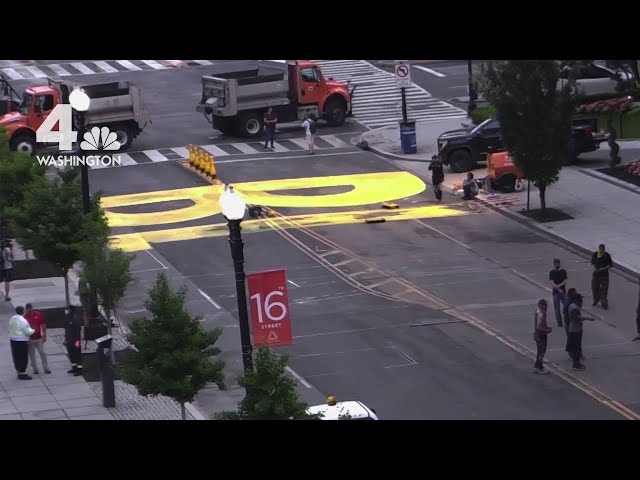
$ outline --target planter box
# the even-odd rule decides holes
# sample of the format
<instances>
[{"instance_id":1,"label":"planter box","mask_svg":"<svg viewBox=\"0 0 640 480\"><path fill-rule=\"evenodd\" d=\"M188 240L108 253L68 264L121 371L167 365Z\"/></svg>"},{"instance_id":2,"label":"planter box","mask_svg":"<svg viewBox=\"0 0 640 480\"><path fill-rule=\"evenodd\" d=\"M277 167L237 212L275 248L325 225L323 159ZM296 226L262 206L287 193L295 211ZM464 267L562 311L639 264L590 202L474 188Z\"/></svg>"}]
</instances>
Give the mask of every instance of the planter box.
<instances>
[{"instance_id":1,"label":"planter box","mask_svg":"<svg viewBox=\"0 0 640 480\"><path fill-rule=\"evenodd\" d=\"M13 266L13 280L25 280L56 277L62 277L63 275L60 269L50 262L45 260L35 259L30 259L28 260L15 260L12 262Z\"/></svg>"}]
</instances>

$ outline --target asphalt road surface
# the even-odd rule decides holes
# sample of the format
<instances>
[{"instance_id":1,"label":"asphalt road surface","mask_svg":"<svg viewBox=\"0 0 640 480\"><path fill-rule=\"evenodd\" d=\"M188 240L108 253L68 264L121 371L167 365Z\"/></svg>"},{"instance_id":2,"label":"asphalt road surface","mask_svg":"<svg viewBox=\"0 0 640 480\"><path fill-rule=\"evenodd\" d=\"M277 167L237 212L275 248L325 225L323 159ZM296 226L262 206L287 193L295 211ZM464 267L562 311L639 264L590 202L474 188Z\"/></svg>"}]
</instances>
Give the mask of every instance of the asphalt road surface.
<instances>
[{"instance_id":1,"label":"asphalt road surface","mask_svg":"<svg viewBox=\"0 0 640 480\"><path fill-rule=\"evenodd\" d=\"M260 187L276 195L304 195L351 195L351 200L321 208L306 205L303 200L274 199L280 214L305 216L292 225L271 223L257 234L250 222L244 222L246 271L285 267L290 281L289 293L296 344L288 349L291 367L321 392L364 401L386 419L614 419L622 417L554 375L533 375L531 361L454 313L466 311L497 328L509 329L514 323L526 331L531 330L533 307L543 291L505 266L544 280L549 259L557 255L557 249L504 218L456 204L435 206L429 193L415 193L416 182L373 154L349 149L311 157L303 155L248 156L217 165L219 177L242 188L242 183L283 179L307 179L297 183L291 180ZM222 233L205 238L154 243L154 249L232 315L237 314L227 240ZM90 171L92 190L102 190L105 196L200 186L202 181L194 176L192 185L176 163L165 163ZM372 211L378 214L381 187L407 193L407 199L398 199L401 209L396 213L413 219L371 225L343 222L344 211ZM375 174L359 183L355 189L340 185L339 179L319 190L324 176ZM154 212L188 205L176 201L149 207L139 206L116 209L121 212ZM180 223L180 227L222 222L219 216ZM123 232L159 229L158 225L122 229ZM315 228L288 228L315 221ZM332 201L316 196L312 202L328 204ZM309 216L324 212L321 218Z\"/></svg>"}]
</instances>

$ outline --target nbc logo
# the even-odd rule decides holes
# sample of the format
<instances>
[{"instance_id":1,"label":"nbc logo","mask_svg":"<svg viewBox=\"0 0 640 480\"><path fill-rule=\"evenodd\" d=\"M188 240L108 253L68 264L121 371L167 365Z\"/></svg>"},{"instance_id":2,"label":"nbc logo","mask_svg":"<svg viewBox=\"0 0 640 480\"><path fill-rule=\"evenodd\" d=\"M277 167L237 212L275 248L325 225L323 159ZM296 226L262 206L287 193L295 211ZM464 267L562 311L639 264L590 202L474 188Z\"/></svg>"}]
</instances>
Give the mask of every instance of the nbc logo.
<instances>
[{"instance_id":1,"label":"nbc logo","mask_svg":"<svg viewBox=\"0 0 640 480\"><path fill-rule=\"evenodd\" d=\"M121 145L117 140L117 136L116 133L110 131L108 127L93 127L90 131L86 132L83 137L84 139L80 145L80 149L86 151L96 151L100 149L106 151L114 151L120 149Z\"/></svg>"}]
</instances>

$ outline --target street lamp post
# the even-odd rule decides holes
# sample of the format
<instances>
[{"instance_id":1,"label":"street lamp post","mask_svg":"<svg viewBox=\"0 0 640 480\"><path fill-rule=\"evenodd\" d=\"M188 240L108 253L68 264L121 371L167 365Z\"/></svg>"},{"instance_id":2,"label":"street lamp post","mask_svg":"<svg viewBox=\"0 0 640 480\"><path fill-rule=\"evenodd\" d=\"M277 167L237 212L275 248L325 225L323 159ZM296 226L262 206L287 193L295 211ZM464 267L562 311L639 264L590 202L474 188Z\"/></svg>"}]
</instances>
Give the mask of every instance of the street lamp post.
<instances>
[{"instance_id":1,"label":"street lamp post","mask_svg":"<svg viewBox=\"0 0 640 480\"><path fill-rule=\"evenodd\" d=\"M470 115L477 107L475 100L477 100L477 95L473 83L473 79L472 60L468 60L467 69L468 67L468 95L469 97L467 113Z\"/></svg>"},{"instance_id":2,"label":"street lamp post","mask_svg":"<svg viewBox=\"0 0 640 480\"><path fill-rule=\"evenodd\" d=\"M85 114L89 109L91 101L89 96L85 93L83 89L77 87L69 94L69 103L77 113L77 124L79 136L77 140L79 145L79 151L82 155L82 139L85 132ZM83 207L83 212L85 215L91 213L91 202L89 186L88 168L85 162L80 162L81 176L81 184ZM95 288L92 284L90 292L90 303L89 324L93 326L99 324L100 315L98 310L97 293Z\"/></svg>"},{"instance_id":3,"label":"street lamp post","mask_svg":"<svg viewBox=\"0 0 640 480\"><path fill-rule=\"evenodd\" d=\"M236 294L237 298L242 355L244 371L253 370L252 349L250 334L249 319L245 282L243 244L240 225L245 214L246 207L246 203L239 195L235 193L231 185L225 185L225 190L220 198L219 203L223 214L228 223L230 233L229 240L235 273Z\"/></svg>"}]
</instances>

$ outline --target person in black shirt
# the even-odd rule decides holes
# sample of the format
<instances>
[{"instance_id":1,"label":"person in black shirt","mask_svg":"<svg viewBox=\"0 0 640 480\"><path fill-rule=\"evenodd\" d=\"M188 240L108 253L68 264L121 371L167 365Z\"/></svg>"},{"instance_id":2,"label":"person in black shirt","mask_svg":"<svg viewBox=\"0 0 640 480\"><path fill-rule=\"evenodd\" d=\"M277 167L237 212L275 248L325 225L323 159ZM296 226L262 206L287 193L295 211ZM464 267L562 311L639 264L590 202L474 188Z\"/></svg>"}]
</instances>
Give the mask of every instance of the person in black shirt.
<instances>
[{"instance_id":1,"label":"person in black shirt","mask_svg":"<svg viewBox=\"0 0 640 480\"><path fill-rule=\"evenodd\" d=\"M65 332L63 344L66 346L69 359L71 363L72 367L68 372L77 376L81 376L83 371L81 345L82 327L82 323L73 306L69 305L65 310Z\"/></svg>"},{"instance_id":2,"label":"person in black shirt","mask_svg":"<svg viewBox=\"0 0 640 480\"><path fill-rule=\"evenodd\" d=\"M435 195L438 201L442 201L442 191L441 186L444 181L444 175L443 164L439 159L437 155L433 155L429 166L428 170L432 172L432 182Z\"/></svg>"},{"instance_id":3,"label":"person in black shirt","mask_svg":"<svg viewBox=\"0 0 640 480\"><path fill-rule=\"evenodd\" d=\"M612 259L609 253L605 251L605 244L600 244L597 251L593 253L591 262L594 268L592 283L593 306L597 305L600 302L603 309L608 309L609 269L613 266Z\"/></svg>"},{"instance_id":4,"label":"person in black shirt","mask_svg":"<svg viewBox=\"0 0 640 480\"><path fill-rule=\"evenodd\" d=\"M554 268L549 272L549 279L552 285L552 296L556 322L559 327L563 327L562 316L562 307L566 302L566 285L568 277L566 270L562 269L560 260L556 258L553 261Z\"/></svg>"},{"instance_id":5,"label":"person in black shirt","mask_svg":"<svg viewBox=\"0 0 640 480\"><path fill-rule=\"evenodd\" d=\"M276 115L273 113L273 109L269 108L265 114L263 119L265 127L266 138L264 148L267 149L269 141L271 144L271 148L274 149L274 141L276 125L278 120Z\"/></svg>"}]
</instances>

